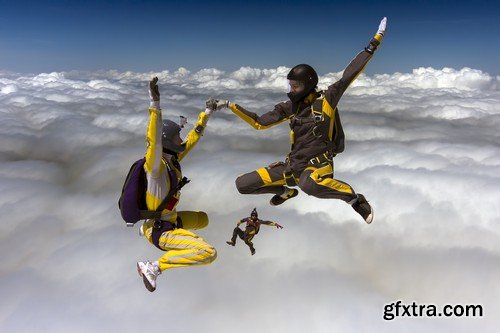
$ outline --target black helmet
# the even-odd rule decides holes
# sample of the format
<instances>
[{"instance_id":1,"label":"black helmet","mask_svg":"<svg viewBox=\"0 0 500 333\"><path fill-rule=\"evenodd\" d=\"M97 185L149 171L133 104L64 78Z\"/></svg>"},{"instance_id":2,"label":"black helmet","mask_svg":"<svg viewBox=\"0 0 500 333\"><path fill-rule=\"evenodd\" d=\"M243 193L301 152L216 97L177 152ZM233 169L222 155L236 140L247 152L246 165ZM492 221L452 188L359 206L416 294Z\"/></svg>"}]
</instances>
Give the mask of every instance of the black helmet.
<instances>
[{"instance_id":1,"label":"black helmet","mask_svg":"<svg viewBox=\"0 0 500 333\"><path fill-rule=\"evenodd\" d=\"M292 68L288 74L286 79L300 82L304 85L304 89L300 89L299 91L291 91L287 94L291 101L295 103L299 101L305 97L317 86L318 82L318 76L316 72L310 65L304 64L299 64Z\"/></svg>"},{"instance_id":2,"label":"black helmet","mask_svg":"<svg viewBox=\"0 0 500 333\"><path fill-rule=\"evenodd\" d=\"M255 207L252 211L250 216L253 217L258 218L258 214L256 209Z\"/></svg>"},{"instance_id":3,"label":"black helmet","mask_svg":"<svg viewBox=\"0 0 500 333\"><path fill-rule=\"evenodd\" d=\"M185 143L177 144L174 140L177 135L180 135L181 126L173 121L166 119L163 120L162 137L162 142L163 150L168 152L179 153L184 151L186 147Z\"/></svg>"}]
</instances>

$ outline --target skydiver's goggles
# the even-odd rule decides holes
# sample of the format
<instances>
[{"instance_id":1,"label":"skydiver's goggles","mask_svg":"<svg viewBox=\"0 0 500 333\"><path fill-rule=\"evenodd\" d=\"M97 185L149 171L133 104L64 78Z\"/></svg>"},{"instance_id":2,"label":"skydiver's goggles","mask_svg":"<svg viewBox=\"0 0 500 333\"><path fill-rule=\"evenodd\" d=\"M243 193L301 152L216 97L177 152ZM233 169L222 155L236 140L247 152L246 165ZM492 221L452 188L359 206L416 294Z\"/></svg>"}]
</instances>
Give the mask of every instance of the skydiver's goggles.
<instances>
[{"instance_id":1,"label":"skydiver's goggles","mask_svg":"<svg viewBox=\"0 0 500 333\"><path fill-rule=\"evenodd\" d=\"M305 89L305 83L304 81L296 80L288 80L288 93L299 93L304 91Z\"/></svg>"}]
</instances>

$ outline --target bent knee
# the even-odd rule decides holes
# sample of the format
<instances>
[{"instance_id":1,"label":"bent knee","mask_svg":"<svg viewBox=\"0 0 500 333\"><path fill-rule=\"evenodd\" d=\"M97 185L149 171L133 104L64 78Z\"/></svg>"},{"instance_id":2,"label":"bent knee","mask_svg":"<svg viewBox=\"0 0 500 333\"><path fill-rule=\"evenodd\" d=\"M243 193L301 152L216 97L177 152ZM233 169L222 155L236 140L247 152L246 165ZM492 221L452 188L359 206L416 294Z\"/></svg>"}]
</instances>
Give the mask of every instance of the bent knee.
<instances>
[{"instance_id":1,"label":"bent knee","mask_svg":"<svg viewBox=\"0 0 500 333\"><path fill-rule=\"evenodd\" d=\"M238 191L242 194L250 194L254 192L258 187L257 183L261 183L261 179L260 178L256 172L252 172L240 176L235 180L235 184Z\"/></svg>"},{"instance_id":2,"label":"bent knee","mask_svg":"<svg viewBox=\"0 0 500 333\"><path fill-rule=\"evenodd\" d=\"M245 192L246 186L244 185L246 185L244 180L244 176L240 176L236 178L235 183L237 189L239 193L243 194L247 194Z\"/></svg>"},{"instance_id":3,"label":"bent knee","mask_svg":"<svg viewBox=\"0 0 500 333\"><path fill-rule=\"evenodd\" d=\"M208 264L214 262L217 257L217 252L215 248L211 246L204 249L206 256L205 262Z\"/></svg>"},{"instance_id":4,"label":"bent knee","mask_svg":"<svg viewBox=\"0 0 500 333\"><path fill-rule=\"evenodd\" d=\"M182 223L182 228L187 229L195 230L204 228L208 225L209 221L208 216L205 212L199 211L178 211L177 214L180 219L181 219Z\"/></svg>"},{"instance_id":5,"label":"bent knee","mask_svg":"<svg viewBox=\"0 0 500 333\"><path fill-rule=\"evenodd\" d=\"M300 179L299 184L298 184L300 189L305 193L309 195L313 195L317 186L317 184L308 176L309 177L304 177Z\"/></svg>"}]
</instances>

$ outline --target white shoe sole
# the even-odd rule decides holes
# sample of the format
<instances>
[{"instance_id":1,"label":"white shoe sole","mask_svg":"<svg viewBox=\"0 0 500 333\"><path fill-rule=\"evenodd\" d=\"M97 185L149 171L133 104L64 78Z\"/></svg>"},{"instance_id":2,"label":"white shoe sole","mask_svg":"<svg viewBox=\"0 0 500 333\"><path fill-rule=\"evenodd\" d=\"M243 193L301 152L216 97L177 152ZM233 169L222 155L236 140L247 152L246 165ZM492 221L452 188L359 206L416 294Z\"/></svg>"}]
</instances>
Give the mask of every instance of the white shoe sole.
<instances>
[{"instance_id":1,"label":"white shoe sole","mask_svg":"<svg viewBox=\"0 0 500 333\"><path fill-rule=\"evenodd\" d=\"M138 261L137 266L137 270L140 277L142 277L144 284L147 290L151 292L154 292L156 288L151 285L151 284L144 273L143 275L142 268L141 262L140 264Z\"/></svg>"},{"instance_id":2,"label":"white shoe sole","mask_svg":"<svg viewBox=\"0 0 500 333\"><path fill-rule=\"evenodd\" d=\"M143 277L142 269L141 264L140 262L137 262L137 271L140 277Z\"/></svg>"},{"instance_id":3,"label":"white shoe sole","mask_svg":"<svg viewBox=\"0 0 500 333\"><path fill-rule=\"evenodd\" d=\"M373 220L374 212L373 207L369 206L371 207L371 213L367 218L365 221L367 224L371 224Z\"/></svg>"}]
</instances>

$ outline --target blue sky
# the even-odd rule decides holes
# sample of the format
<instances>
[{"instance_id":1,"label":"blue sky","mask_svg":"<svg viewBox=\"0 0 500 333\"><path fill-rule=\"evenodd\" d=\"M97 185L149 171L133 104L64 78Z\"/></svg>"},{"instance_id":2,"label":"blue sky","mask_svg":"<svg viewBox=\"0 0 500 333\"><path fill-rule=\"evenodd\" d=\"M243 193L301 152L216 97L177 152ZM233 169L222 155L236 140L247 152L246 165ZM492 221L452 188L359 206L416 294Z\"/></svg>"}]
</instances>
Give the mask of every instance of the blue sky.
<instances>
[{"instance_id":1,"label":"blue sky","mask_svg":"<svg viewBox=\"0 0 500 333\"><path fill-rule=\"evenodd\" d=\"M408 72L421 66L462 68L470 67L499 75L498 56L500 49L499 34L500 5L495 1L342 1L254 1L247 3L240 1L219 1L212 3L191 0L183 1L22 1L0 1L0 70L31 73L76 70L160 71L165 69L174 70L181 66L189 69L214 68L231 71L246 66L261 68L274 68L281 65L290 66L303 62L311 64L322 74L343 69L356 52L363 48L376 30L382 16L388 16L388 29L387 36L377 57L366 70L367 74L380 73Z\"/></svg>"}]
</instances>

